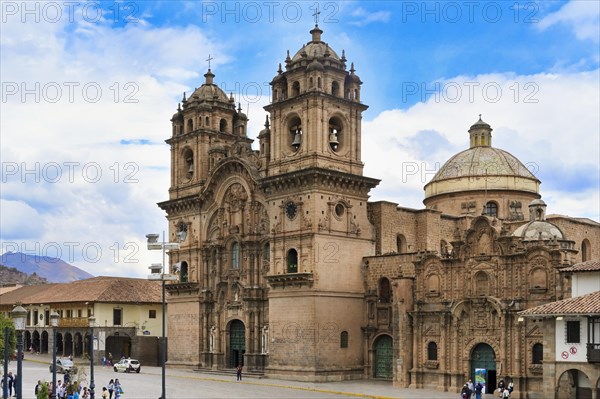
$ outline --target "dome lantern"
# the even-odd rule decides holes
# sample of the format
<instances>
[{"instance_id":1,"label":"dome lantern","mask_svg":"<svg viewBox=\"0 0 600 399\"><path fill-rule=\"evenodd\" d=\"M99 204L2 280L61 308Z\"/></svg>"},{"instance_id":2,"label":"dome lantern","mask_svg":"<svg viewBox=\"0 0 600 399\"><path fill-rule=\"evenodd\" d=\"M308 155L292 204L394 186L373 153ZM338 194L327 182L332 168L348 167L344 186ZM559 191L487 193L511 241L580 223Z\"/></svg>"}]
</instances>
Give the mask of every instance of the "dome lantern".
<instances>
[{"instance_id":1,"label":"dome lantern","mask_svg":"<svg viewBox=\"0 0 600 399\"><path fill-rule=\"evenodd\" d=\"M492 129L490 125L481 119L481 114L479 114L479 119L476 123L471 126L469 130L470 138L470 148L480 146L491 147L491 135Z\"/></svg>"}]
</instances>

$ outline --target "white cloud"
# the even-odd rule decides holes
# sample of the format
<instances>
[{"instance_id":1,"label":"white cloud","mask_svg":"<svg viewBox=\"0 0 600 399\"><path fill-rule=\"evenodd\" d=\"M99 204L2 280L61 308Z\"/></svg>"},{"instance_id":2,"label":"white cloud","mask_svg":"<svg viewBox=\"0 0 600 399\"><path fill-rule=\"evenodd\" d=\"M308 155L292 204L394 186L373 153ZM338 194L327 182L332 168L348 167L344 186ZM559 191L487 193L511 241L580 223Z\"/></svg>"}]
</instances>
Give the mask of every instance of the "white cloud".
<instances>
[{"instance_id":1,"label":"white cloud","mask_svg":"<svg viewBox=\"0 0 600 399\"><path fill-rule=\"evenodd\" d=\"M537 167L539 176L543 176L541 194L548 204L550 213L570 213L574 216L585 216L598 220L598 172L600 168L600 127L598 118L599 100L598 93L599 75L597 71L563 74L539 74L522 76L509 73L473 76L462 76L441 80L438 87L434 83L416 84L417 96L435 87L440 89L441 94L427 98L406 110L395 109L383 112L372 120L363 123L363 158L366 175L382 179L382 184L372 192L372 199L394 201L401 205L422 208L423 187L450 156L469 146L468 129L477 119L480 112L493 129L493 145L517 156L523 163ZM428 134L442 145L432 147L431 153L424 152L422 147L414 144ZM578 197L578 206L574 206L573 192L587 193ZM406 89L413 93L415 87L406 85Z\"/></svg>"},{"instance_id":2,"label":"white cloud","mask_svg":"<svg viewBox=\"0 0 600 399\"><path fill-rule=\"evenodd\" d=\"M359 7L352 12L351 11L351 15L357 19L349 23L358 26L364 26L376 22L383 22L385 23L389 21L391 13L387 11L383 11L369 12L361 7Z\"/></svg>"},{"instance_id":3,"label":"white cloud","mask_svg":"<svg viewBox=\"0 0 600 399\"><path fill-rule=\"evenodd\" d=\"M579 40L591 40L597 43L600 39L600 2L596 1L577 1L573 0L563 6L557 11L546 16L539 22L539 28L544 30L557 24L564 24L568 26L572 29Z\"/></svg>"}]
</instances>

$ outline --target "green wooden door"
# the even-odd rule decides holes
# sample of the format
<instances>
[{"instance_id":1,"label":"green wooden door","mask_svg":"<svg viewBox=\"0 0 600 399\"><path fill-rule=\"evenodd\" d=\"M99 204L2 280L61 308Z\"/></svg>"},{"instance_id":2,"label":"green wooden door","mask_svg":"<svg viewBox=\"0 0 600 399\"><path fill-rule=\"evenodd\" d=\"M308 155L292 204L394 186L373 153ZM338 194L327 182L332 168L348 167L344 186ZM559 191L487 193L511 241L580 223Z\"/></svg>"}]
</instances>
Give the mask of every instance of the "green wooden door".
<instances>
[{"instance_id":1,"label":"green wooden door","mask_svg":"<svg viewBox=\"0 0 600 399\"><path fill-rule=\"evenodd\" d=\"M375 342L375 377L380 378L393 379L393 342L390 336L385 335L378 338Z\"/></svg>"},{"instance_id":2,"label":"green wooden door","mask_svg":"<svg viewBox=\"0 0 600 399\"><path fill-rule=\"evenodd\" d=\"M230 325L229 344L229 367L234 368L239 364L243 365L244 361L243 356L245 352L245 328L243 322L237 320L233 320Z\"/></svg>"},{"instance_id":3,"label":"green wooden door","mask_svg":"<svg viewBox=\"0 0 600 399\"><path fill-rule=\"evenodd\" d=\"M496 368L496 360L494 351L492 347L484 343L480 343L473 349L471 357L471 377L475 384L478 381L484 385L485 389L485 393L493 393L497 385Z\"/></svg>"}]
</instances>

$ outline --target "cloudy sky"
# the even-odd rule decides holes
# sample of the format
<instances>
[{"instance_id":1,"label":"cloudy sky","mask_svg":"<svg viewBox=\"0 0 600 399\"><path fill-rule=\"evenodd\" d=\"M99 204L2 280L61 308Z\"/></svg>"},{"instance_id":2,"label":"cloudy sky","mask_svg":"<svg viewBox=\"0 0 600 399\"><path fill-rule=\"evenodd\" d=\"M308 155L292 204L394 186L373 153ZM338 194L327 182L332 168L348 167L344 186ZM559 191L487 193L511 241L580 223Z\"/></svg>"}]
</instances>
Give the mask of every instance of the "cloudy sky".
<instances>
[{"instance_id":1,"label":"cloudy sky","mask_svg":"<svg viewBox=\"0 0 600 399\"><path fill-rule=\"evenodd\" d=\"M202 1L35 2L3 1L1 32L1 153L0 232L1 250L59 257L95 275L146 276L150 262L160 262L160 255L145 250L145 234L166 229L166 219L156 203L168 199L170 152L164 141L171 133L170 120L183 94L202 84L210 53L216 83L236 97L251 120L249 134L254 139L263 125L270 81L289 50L293 55L309 38L317 8L324 39L339 54L343 48L364 83L361 100L370 106L363 119L365 174L383 181L372 193L372 199L393 201L407 207L422 208L423 186L447 158L468 146L468 129L481 115L493 128L493 145L513 153L542 180L541 192L550 212L600 220L600 70L600 3L593 1L475 1L295 2L273 1L224 2Z\"/></svg>"}]
</instances>

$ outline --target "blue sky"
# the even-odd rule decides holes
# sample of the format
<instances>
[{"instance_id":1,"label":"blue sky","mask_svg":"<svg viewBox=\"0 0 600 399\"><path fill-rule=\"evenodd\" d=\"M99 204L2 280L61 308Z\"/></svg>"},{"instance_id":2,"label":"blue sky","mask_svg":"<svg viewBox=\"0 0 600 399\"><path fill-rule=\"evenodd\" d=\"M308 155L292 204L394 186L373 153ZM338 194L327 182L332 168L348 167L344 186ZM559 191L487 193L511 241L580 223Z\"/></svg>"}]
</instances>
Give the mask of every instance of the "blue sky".
<instances>
[{"instance_id":1,"label":"blue sky","mask_svg":"<svg viewBox=\"0 0 600 399\"><path fill-rule=\"evenodd\" d=\"M57 255L93 274L145 276L148 264L160 260L145 250L145 233L162 231L166 226L163 212L155 204L168 198L170 157L164 140L170 135L170 120L184 91L189 92L203 83L210 53L216 82L239 101L250 118L249 136L255 138L264 122L270 82L289 50L293 54L311 39L308 31L314 26L313 12L318 9L323 38L339 54L344 50L363 82L361 100L370 106L363 117L363 157L366 175L382 179L371 199L392 201L408 207L422 208L423 186L445 160L468 146L468 129L480 114L494 128L493 145L511 152L536 171L548 212L600 219L600 42L600 4L593 1L402 2L398 1L293 2L135 1L103 2L1 2L2 6L1 45L2 115L1 126L2 181L0 223L1 251L16 250L43 255Z\"/></svg>"}]
</instances>

